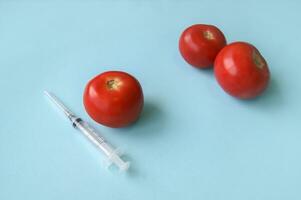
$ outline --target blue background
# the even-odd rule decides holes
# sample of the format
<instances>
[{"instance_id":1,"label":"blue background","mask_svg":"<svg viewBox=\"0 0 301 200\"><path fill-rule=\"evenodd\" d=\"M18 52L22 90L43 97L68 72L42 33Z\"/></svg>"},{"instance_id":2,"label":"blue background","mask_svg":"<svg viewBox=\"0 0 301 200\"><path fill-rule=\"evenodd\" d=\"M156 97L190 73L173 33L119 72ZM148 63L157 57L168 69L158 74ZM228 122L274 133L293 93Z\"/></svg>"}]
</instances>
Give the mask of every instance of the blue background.
<instances>
[{"instance_id":1,"label":"blue background","mask_svg":"<svg viewBox=\"0 0 301 200\"><path fill-rule=\"evenodd\" d=\"M2 1L0 3L0 87L1 91L0 108L0 200L21 199L62 199L66 200L93 199L183 199L234 200L301 199L301 145L300 108L301 94L301 74L300 48L301 22L300 1L185 1L67 1ZM215 24L224 32L229 42L240 40L247 41L257 46L270 65L272 77L270 86L263 96L251 101L236 100L223 92L214 79L212 70L198 70L189 66L181 57L177 48L179 35L188 26L195 23ZM140 120L129 128L115 129L107 128L93 122L86 113L82 104L82 92L88 80L105 70L122 70L133 74L142 84L145 96L145 107ZM51 105L43 95L44 88L52 91L80 116L90 122L114 145L124 147L133 165L128 174L102 169L102 155L79 134L69 124Z\"/></svg>"}]
</instances>

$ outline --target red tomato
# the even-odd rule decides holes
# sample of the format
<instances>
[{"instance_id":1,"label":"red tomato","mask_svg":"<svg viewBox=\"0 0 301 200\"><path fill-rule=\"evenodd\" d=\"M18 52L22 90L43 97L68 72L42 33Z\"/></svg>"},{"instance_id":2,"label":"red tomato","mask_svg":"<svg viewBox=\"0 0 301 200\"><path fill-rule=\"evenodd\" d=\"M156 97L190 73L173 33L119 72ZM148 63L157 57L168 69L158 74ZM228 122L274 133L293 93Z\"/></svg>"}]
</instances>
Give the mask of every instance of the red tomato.
<instances>
[{"instance_id":1,"label":"red tomato","mask_svg":"<svg viewBox=\"0 0 301 200\"><path fill-rule=\"evenodd\" d=\"M184 31L180 37L179 44L179 49L181 54L186 61L191 65L198 68L205 68L210 67L213 65L215 58L218 53L226 44L226 40L222 32L216 27L212 25L197 24L189 27Z\"/></svg>"},{"instance_id":2,"label":"red tomato","mask_svg":"<svg viewBox=\"0 0 301 200\"><path fill-rule=\"evenodd\" d=\"M127 73L118 71L109 71L101 74L90 80L85 89L83 97L83 100L85 108L90 117L99 123L109 127L114 127L114 128L127 126L137 120L142 110L144 101L143 100L143 94L142 89L138 81L134 77Z\"/></svg>"},{"instance_id":3,"label":"red tomato","mask_svg":"<svg viewBox=\"0 0 301 200\"><path fill-rule=\"evenodd\" d=\"M245 99L253 98L261 94L266 88L268 84L270 77L268 66L265 60L257 49L253 45L243 42L235 42L228 45L221 50L217 56L214 65L214 73L217 80L221 87L228 93L233 96L238 98Z\"/></svg>"}]
</instances>

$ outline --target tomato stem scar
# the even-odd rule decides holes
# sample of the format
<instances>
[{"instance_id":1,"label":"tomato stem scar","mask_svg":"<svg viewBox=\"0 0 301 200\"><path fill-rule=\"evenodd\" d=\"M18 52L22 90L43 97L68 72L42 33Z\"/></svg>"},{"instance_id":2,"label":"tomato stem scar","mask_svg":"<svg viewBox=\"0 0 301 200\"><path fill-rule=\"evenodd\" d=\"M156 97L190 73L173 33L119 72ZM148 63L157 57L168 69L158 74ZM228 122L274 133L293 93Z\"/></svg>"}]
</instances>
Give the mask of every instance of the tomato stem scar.
<instances>
[{"instance_id":1,"label":"tomato stem scar","mask_svg":"<svg viewBox=\"0 0 301 200\"><path fill-rule=\"evenodd\" d=\"M111 90L115 90L119 89L120 85L122 84L120 80L115 79L111 79L106 82L107 88Z\"/></svg>"},{"instance_id":2,"label":"tomato stem scar","mask_svg":"<svg viewBox=\"0 0 301 200\"><path fill-rule=\"evenodd\" d=\"M214 38L214 36L212 32L208 30L206 31L204 31L203 34L204 38L208 39L209 40L213 40Z\"/></svg>"},{"instance_id":3,"label":"tomato stem scar","mask_svg":"<svg viewBox=\"0 0 301 200\"><path fill-rule=\"evenodd\" d=\"M265 65L265 64L262 57L259 52L255 51L253 51L252 58L253 58L253 62L256 66L257 67L260 69L263 69Z\"/></svg>"}]
</instances>

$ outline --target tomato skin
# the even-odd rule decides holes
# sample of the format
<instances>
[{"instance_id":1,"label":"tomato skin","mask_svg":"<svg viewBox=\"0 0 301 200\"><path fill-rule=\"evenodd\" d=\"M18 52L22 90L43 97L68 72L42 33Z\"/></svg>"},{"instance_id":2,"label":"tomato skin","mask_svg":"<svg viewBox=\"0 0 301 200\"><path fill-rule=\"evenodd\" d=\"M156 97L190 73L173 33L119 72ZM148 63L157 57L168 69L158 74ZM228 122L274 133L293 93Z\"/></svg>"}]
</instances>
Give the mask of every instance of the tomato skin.
<instances>
[{"instance_id":1,"label":"tomato skin","mask_svg":"<svg viewBox=\"0 0 301 200\"><path fill-rule=\"evenodd\" d=\"M143 108L144 101L142 89L140 83L134 77L127 73L119 71L107 71L97 76L90 80L86 86L83 97L83 101L85 109L92 119L101 124L110 127L115 128L127 126L137 120Z\"/></svg>"},{"instance_id":2,"label":"tomato skin","mask_svg":"<svg viewBox=\"0 0 301 200\"><path fill-rule=\"evenodd\" d=\"M212 25L199 24L195 24L187 28L181 35L179 41L179 49L182 56L186 61L186 62L195 67L200 68L207 68L212 66L214 62L215 58L218 53L226 44L226 40L224 34L216 27Z\"/></svg>"},{"instance_id":3,"label":"tomato skin","mask_svg":"<svg viewBox=\"0 0 301 200\"><path fill-rule=\"evenodd\" d=\"M257 48L250 44L245 42L234 42L224 47L219 53L216 58L214 65L214 73L217 80L220 85L226 92L235 97L242 99L248 99L253 98L259 95L267 88L270 78L270 74L269 69L267 63L260 53Z\"/></svg>"}]
</instances>

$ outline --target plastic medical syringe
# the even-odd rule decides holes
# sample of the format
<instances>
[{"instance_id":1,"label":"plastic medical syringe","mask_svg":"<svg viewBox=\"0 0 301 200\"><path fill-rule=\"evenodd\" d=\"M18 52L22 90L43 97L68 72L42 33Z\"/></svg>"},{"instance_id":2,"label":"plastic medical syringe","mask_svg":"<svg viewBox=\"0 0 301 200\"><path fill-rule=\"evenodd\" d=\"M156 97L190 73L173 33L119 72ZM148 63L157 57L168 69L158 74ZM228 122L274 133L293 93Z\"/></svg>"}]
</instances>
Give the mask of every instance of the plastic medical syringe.
<instances>
[{"instance_id":1,"label":"plastic medical syringe","mask_svg":"<svg viewBox=\"0 0 301 200\"><path fill-rule=\"evenodd\" d=\"M65 114L72 123L73 127L77 129L91 141L98 148L104 153L108 160L109 165L110 164L115 164L121 171L125 171L129 168L130 164L130 163L125 161L120 157L120 153L115 149L108 143L97 133L95 131L89 124L78 117L67 108L55 95L47 91L44 91L45 95L50 98L51 101Z\"/></svg>"}]
</instances>

